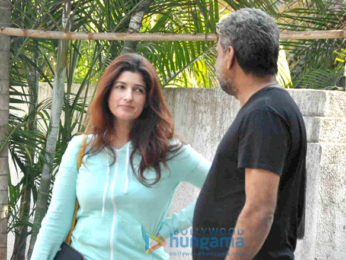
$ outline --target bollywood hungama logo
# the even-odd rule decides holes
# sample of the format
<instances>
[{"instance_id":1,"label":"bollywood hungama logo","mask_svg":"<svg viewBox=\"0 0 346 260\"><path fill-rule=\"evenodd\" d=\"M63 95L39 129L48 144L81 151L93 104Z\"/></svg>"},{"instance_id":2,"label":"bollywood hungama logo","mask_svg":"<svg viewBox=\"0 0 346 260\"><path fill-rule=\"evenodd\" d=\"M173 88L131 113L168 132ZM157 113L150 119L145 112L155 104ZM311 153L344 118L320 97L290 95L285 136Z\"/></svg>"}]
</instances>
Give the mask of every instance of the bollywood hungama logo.
<instances>
[{"instance_id":1,"label":"bollywood hungama logo","mask_svg":"<svg viewBox=\"0 0 346 260\"><path fill-rule=\"evenodd\" d=\"M147 232L145 234L145 253L148 254L165 245L166 243L165 241ZM159 243L150 247L152 241L155 241Z\"/></svg>"}]
</instances>

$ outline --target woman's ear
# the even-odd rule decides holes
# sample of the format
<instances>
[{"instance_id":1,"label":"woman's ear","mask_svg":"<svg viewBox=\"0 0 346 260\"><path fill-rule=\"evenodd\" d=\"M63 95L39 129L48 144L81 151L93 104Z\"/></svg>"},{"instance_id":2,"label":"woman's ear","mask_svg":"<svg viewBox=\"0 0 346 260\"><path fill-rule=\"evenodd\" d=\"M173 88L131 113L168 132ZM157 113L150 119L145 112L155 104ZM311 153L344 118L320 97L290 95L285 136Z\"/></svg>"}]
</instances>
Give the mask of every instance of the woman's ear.
<instances>
[{"instance_id":1,"label":"woman's ear","mask_svg":"<svg viewBox=\"0 0 346 260\"><path fill-rule=\"evenodd\" d=\"M234 64L235 55L235 51L233 47L232 46L228 46L227 51L226 49L226 54L225 54L227 57L226 61L226 65L227 69L231 69Z\"/></svg>"}]
</instances>

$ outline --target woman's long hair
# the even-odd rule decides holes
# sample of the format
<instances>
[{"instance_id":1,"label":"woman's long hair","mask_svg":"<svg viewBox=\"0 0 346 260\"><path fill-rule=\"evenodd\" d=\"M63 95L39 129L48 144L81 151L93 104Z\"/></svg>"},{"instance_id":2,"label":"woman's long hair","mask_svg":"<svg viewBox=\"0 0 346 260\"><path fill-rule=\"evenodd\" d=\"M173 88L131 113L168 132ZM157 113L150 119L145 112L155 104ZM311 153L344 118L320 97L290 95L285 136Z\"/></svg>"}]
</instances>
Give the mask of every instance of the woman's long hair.
<instances>
[{"instance_id":1,"label":"woman's long hair","mask_svg":"<svg viewBox=\"0 0 346 260\"><path fill-rule=\"evenodd\" d=\"M108 99L115 81L123 72L127 71L141 74L146 86L146 105L140 115L135 121L130 134L130 140L132 141L133 149L130 158L130 163L136 178L146 186L151 186L158 182L161 177L161 171L160 162L167 168L168 153L174 153L180 149L181 145L170 145L169 140L174 137L174 126L172 117L167 107L163 97L158 76L155 69L149 61L139 54L129 53L117 57L106 69L99 82L94 100L90 103L88 114L88 119L86 125L86 134L93 134L94 138L92 140L90 149L86 154L93 154L98 152L105 148L109 149L113 154L113 164L116 158L111 142L115 134L116 128L114 127L115 119L108 106ZM144 172L146 168L151 168L155 170L156 174L156 178L154 182L149 183L145 177ZM139 174L134 170L133 157L137 151L142 157L139 167Z\"/></svg>"}]
</instances>

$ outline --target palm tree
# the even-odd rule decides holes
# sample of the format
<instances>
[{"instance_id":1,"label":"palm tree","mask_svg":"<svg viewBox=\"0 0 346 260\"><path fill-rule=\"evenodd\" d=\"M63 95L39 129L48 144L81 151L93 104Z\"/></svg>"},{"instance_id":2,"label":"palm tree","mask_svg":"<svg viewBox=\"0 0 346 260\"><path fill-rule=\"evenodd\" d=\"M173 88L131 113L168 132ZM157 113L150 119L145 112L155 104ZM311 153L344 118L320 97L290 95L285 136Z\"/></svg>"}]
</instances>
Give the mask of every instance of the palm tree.
<instances>
[{"instance_id":1,"label":"palm tree","mask_svg":"<svg viewBox=\"0 0 346 260\"><path fill-rule=\"evenodd\" d=\"M31 197L33 186L33 181L32 179L35 174L36 167L32 167L33 165L31 158L35 158L36 153L35 149L27 149L27 153L28 157L24 160L21 169L24 174L21 182L22 186L22 193L20 199L20 206L18 224L15 233L15 240L14 251L11 260L25 260L26 248L26 240L29 234L28 229L30 224L29 219L30 217ZM25 128L28 134L37 130L36 113L36 109L38 105L38 91L39 85L38 78L39 76L37 70L28 63L28 69L29 71L27 81L30 86L28 95L29 105L27 123ZM38 67L38 42L34 39L33 62ZM26 138L23 143L28 144L34 148L37 144L35 139ZM12 156L18 163L20 160L17 153L11 153Z\"/></svg>"},{"instance_id":2,"label":"palm tree","mask_svg":"<svg viewBox=\"0 0 346 260\"><path fill-rule=\"evenodd\" d=\"M143 20L144 15L146 15L149 8L153 1L154 0L146 0L139 2L136 6L136 10L131 16L127 32L130 33L136 32L136 33L140 32L141 27ZM136 52L136 48L137 42L130 41L126 41L122 50L121 53L122 54L129 52Z\"/></svg>"},{"instance_id":3,"label":"palm tree","mask_svg":"<svg viewBox=\"0 0 346 260\"><path fill-rule=\"evenodd\" d=\"M7 131L6 127L8 123L9 111L9 78L10 50L10 36L0 36L1 55L0 56L0 101L1 105L0 110L0 146L5 145L3 149L1 149L0 156L0 260L7 260L7 230L8 208L8 178L9 174L8 163L8 150L5 143L5 139L7 138ZM11 6L9 1L5 0L0 0L0 27L11 26Z\"/></svg>"},{"instance_id":4,"label":"palm tree","mask_svg":"<svg viewBox=\"0 0 346 260\"><path fill-rule=\"evenodd\" d=\"M335 61L338 55L333 52L338 51L346 44L346 39L329 39L327 40L308 40L282 41L282 44L287 52L292 74L292 81L295 88L325 88L329 89L337 84L343 73L342 69ZM346 28L346 11L345 4L341 5L342 1L319 0L317 1L289 1L285 3L281 1L280 5L277 5L280 9L276 16L279 26L282 31L295 30L338 30Z\"/></svg>"},{"instance_id":5,"label":"palm tree","mask_svg":"<svg viewBox=\"0 0 346 260\"><path fill-rule=\"evenodd\" d=\"M37 128L37 118L40 113L38 102L38 85L39 77L46 77L42 72L42 60L47 59L47 54L41 49L47 47L47 44L39 46L39 41L31 39L18 37L13 39L12 50L11 77L11 85L10 89L11 97L10 127L12 130L10 136L9 150L12 158L17 169L17 173L22 172L23 176L17 184L10 181L9 186L10 190L9 205L9 223L8 230L15 234L15 241L12 260L18 260L25 259L26 247L26 241L30 233L31 224L30 220L32 212L31 208L32 204L32 197L36 202L37 194L36 184L40 170L40 164L38 158L42 153L42 149L45 140L44 137ZM12 17L16 26L24 26L30 23L34 25L39 24L39 20L31 21L29 15L36 7L22 1L20 2L13 2L13 8ZM19 103L28 105L28 114L22 117L15 114L18 110L15 105ZM49 49L46 53L52 53Z\"/></svg>"}]
</instances>

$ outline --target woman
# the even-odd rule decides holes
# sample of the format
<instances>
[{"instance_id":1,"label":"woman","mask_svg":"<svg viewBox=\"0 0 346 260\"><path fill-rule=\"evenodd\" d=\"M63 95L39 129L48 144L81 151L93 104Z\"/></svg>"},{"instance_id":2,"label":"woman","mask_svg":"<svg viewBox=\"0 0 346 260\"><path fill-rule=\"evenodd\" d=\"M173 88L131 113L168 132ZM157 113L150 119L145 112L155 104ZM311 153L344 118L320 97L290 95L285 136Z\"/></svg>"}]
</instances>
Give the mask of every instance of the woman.
<instances>
[{"instance_id":1,"label":"woman","mask_svg":"<svg viewBox=\"0 0 346 260\"><path fill-rule=\"evenodd\" d=\"M208 162L188 145L183 145L174 135L172 118L164 101L156 71L147 59L137 54L125 54L115 59L106 70L99 83L96 95L89 109L89 120L87 128L88 144L81 168L77 171L77 158L82 139L79 135L72 139L63 157L53 190L52 200L46 217L44 218L31 260L40 260L53 259L70 228L76 196L80 204L77 216L77 223L72 235L72 246L85 256L85 260L170 259L162 247L146 255L145 237L146 233L154 234L164 239L169 238L171 232L191 226L195 203L168 218L166 217L176 188L181 181L189 182L197 187L201 188L210 166Z\"/></svg>"}]
</instances>

